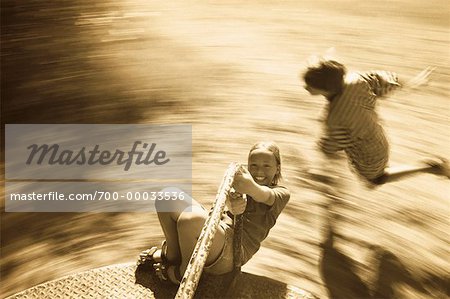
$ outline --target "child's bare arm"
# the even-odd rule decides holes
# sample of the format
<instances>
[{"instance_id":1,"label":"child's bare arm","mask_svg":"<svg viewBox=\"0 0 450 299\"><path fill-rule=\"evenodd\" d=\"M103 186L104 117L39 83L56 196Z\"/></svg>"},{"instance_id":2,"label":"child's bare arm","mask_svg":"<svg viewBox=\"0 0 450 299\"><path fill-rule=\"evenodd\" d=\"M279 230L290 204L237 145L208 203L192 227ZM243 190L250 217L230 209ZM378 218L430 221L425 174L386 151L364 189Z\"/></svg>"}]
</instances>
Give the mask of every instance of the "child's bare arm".
<instances>
[{"instance_id":1,"label":"child's bare arm","mask_svg":"<svg viewBox=\"0 0 450 299\"><path fill-rule=\"evenodd\" d=\"M436 68L437 67L433 67L429 66L423 70L415 76L409 80L405 82L401 82L403 88L414 89L418 88L425 85L429 82L431 75Z\"/></svg>"},{"instance_id":2,"label":"child's bare arm","mask_svg":"<svg viewBox=\"0 0 450 299\"><path fill-rule=\"evenodd\" d=\"M255 201L266 204L266 205L271 206L273 205L275 201L275 197L274 193L272 189L266 186L259 185L255 183L253 187L247 194L249 194Z\"/></svg>"},{"instance_id":3,"label":"child's bare arm","mask_svg":"<svg viewBox=\"0 0 450 299\"><path fill-rule=\"evenodd\" d=\"M367 79L373 91L378 97L382 97L391 91L395 89L400 88L403 90L408 90L420 88L428 83L431 75L436 68L429 66L407 81L405 78L399 77L396 73L385 71L375 71L368 74Z\"/></svg>"},{"instance_id":4,"label":"child's bare arm","mask_svg":"<svg viewBox=\"0 0 450 299\"><path fill-rule=\"evenodd\" d=\"M275 197L271 188L257 184L253 179L250 173L245 168L241 168L241 170L236 173L233 184L234 189L239 193L246 194L252 197L255 201L263 203L267 205L272 206L274 202Z\"/></svg>"},{"instance_id":5,"label":"child's bare arm","mask_svg":"<svg viewBox=\"0 0 450 299\"><path fill-rule=\"evenodd\" d=\"M402 85L396 73L387 71L373 71L364 75L363 76L369 85L372 92L378 97L382 97L389 93L393 90L401 87Z\"/></svg>"}]
</instances>

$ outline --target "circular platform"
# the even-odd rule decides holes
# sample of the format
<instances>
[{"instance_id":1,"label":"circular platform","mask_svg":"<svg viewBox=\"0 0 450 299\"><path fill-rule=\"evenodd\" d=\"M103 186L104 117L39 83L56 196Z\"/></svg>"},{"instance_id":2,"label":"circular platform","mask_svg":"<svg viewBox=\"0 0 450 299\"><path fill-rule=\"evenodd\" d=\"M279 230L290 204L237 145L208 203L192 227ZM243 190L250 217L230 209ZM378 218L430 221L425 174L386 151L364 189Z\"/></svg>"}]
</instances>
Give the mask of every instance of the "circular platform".
<instances>
[{"instance_id":1,"label":"circular platform","mask_svg":"<svg viewBox=\"0 0 450 299\"><path fill-rule=\"evenodd\" d=\"M113 298L174 298L178 287L172 284L160 282L149 268L144 266L137 267L132 263L107 266L75 274L41 284L8 297L9 299L30 298ZM319 298L303 290L266 277L242 272L235 281L231 289L228 276L219 276L203 275L196 293L196 298L284 298L316 299Z\"/></svg>"}]
</instances>

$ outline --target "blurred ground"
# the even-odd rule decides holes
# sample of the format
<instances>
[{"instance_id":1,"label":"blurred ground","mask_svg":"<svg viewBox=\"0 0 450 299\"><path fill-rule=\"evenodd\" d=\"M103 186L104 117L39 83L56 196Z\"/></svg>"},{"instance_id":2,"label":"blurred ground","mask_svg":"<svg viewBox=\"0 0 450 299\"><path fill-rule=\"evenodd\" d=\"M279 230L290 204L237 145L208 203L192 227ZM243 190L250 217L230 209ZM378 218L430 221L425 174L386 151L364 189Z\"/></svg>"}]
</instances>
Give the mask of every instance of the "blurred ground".
<instances>
[{"instance_id":1,"label":"blurred ground","mask_svg":"<svg viewBox=\"0 0 450 299\"><path fill-rule=\"evenodd\" d=\"M325 298L444 298L448 293L449 181L427 173L370 191L360 184L342 160L338 172L345 178L339 192L345 200L333 201L296 179L310 166L324 162L313 145L320 133L320 116L324 102L307 94L297 79L310 54L323 53L328 47L336 47L338 56L352 69L389 69L410 77L428 65L438 67L430 84L418 92L397 92L378 106L391 142L392 164L412 162L428 154L448 155L450 149L448 84L449 80L449 7L446 1L289 1L246 1L187 2L183 1L106 1L94 4L90 1L62 1L51 3L30 0L19 2L6 0L1 3L2 50L1 63L2 130L5 123L193 123L193 195L210 207L226 166L232 161L245 161L249 147L258 140L272 139L280 144L283 156L283 173L293 194L289 205L259 252L243 269L307 289ZM5 296L45 281L100 266L134 260L140 250L163 240L155 214L89 214L1 213L1 294Z\"/></svg>"}]
</instances>

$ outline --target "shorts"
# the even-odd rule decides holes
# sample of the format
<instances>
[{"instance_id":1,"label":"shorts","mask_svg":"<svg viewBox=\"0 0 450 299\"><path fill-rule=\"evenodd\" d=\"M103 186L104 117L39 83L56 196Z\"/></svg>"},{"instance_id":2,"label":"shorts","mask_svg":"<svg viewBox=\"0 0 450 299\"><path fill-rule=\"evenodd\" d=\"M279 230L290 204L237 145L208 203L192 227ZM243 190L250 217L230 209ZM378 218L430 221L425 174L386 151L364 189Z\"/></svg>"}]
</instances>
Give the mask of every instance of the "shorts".
<instances>
[{"instance_id":1,"label":"shorts","mask_svg":"<svg viewBox=\"0 0 450 299\"><path fill-rule=\"evenodd\" d=\"M389 145L387 140L381 127L374 132L372 137L357 142L350 148L346 149L346 152L352 165L358 174L366 180L370 182L379 182L384 173L389 161Z\"/></svg>"},{"instance_id":2,"label":"shorts","mask_svg":"<svg viewBox=\"0 0 450 299\"><path fill-rule=\"evenodd\" d=\"M385 174L385 169L388 165L388 159L384 159L372 165L366 165L362 163L353 161L352 162L353 167L355 168L358 174L366 180L370 182L376 181Z\"/></svg>"},{"instance_id":3,"label":"shorts","mask_svg":"<svg viewBox=\"0 0 450 299\"><path fill-rule=\"evenodd\" d=\"M225 233L225 237L224 246L219 256L213 263L209 265L204 267L204 271L209 274L220 275L231 272L234 268L233 251L233 244L234 230L232 224L232 219L228 215L224 213L220 221L220 225Z\"/></svg>"},{"instance_id":4,"label":"shorts","mask_svg":"<svg viewBox=\"0 0 450 299\"><path fill-rule=\"evenodd\" d=\"M360 177L370 182L376 180L384 174L385 169L388 165L389 159L389 153L386 151L379 150L373 153L358 153L349 151L347 154L349 158L350 165L352 166L351 169L355 171Z\"/></svg>"}]
</instances>

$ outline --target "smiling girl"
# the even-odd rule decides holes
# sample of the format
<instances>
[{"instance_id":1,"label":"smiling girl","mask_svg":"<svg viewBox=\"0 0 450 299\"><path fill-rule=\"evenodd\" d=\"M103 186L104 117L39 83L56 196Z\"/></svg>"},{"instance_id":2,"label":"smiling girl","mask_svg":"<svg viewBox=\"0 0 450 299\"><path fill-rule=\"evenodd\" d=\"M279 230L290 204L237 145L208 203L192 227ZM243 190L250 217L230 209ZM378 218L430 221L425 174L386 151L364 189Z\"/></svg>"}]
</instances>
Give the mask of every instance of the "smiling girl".
<instances>
[{"instance_id":1,"label":"smiling girl","mask_svg":"<svg viewBox=\"0 0 450 299\"><path fill-rule=\"evenodd\" d=\"M233 271L233 237L234 233L232 215L243 213L243 225L241 249L241 265L243 265L259 250L261 243L266 237L289 200L290 194L287 188L278 185L281 178L281 160L279 148L274 142L259 142L251 148L248 157L248 170L242 166L235 175L233 185L236 192L228 194L227 199L228 211L224 212L211 246L204 270L208 273L220 275ZM160 249L154 247L141 253L138 264L153 264L157 274L162 280L169 280L174 283L179 284L193 251L203 226L208 216L208 210L192 198L192 206L188 206L181 212L157 212L166 239ZM172 204L180 204L178 200ZM246 193L246 197L240 195Z\"/></svg>"}]
</instances>

